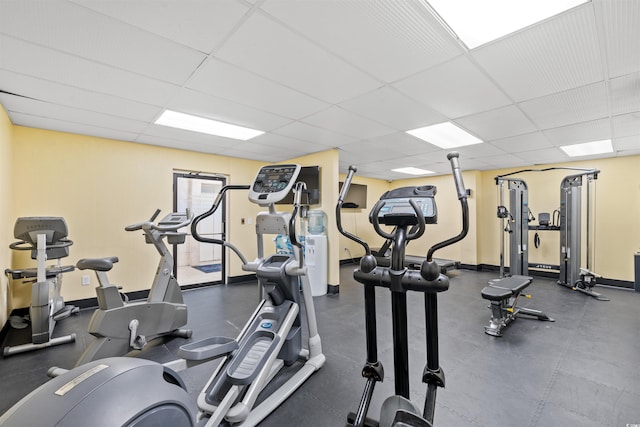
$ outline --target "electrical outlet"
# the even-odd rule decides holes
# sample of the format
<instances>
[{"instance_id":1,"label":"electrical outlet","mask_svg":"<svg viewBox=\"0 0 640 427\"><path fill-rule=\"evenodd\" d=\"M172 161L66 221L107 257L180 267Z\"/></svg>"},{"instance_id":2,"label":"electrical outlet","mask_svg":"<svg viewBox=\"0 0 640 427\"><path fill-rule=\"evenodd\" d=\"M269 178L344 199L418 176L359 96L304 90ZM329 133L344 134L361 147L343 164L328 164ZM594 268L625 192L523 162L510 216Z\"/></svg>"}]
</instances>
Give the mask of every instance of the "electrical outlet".
<instances>
[{"instance_id":1,"label":"electrical outlet","mask_svg":"<svg viewBox=\"0 0 640 427\"><path fill-rule=\"evenodd\" d=\"M84 286L90 285L90 276L88 275L82 275L81 280L81 285Z\"/></svg>"}]
</instances>

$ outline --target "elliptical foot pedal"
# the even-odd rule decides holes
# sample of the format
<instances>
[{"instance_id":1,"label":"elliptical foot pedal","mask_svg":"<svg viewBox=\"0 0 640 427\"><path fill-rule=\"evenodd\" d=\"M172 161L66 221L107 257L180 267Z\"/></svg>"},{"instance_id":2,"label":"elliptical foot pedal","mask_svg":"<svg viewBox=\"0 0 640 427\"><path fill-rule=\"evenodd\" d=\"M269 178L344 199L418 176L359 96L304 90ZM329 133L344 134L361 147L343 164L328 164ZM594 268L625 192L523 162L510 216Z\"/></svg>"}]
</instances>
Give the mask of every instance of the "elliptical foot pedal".
<instances>
[{"instance_id":1,"label":"elliptical foot pedal","mask_svg":"<svg viewBox=\"0 0 640 427\"><path fill-rule=\"evenodd\" d=\"M209 359L213 359L218 357L225 356L238 348L238 344L235 339L226 337L211 337L199 341L183 345L179 348L178 357L188 360L197 361Z\"/></svg>"},{"instance_id":2,"label":"elliptical foot pedal","mask_svg":"<svg viewBox=\"0 0 640 427\"><path fill-rule=\"evenodd\" d=\"M229 382L236 385L245 385L251 383L276 347L280 338L272 331L260 330L254 332L244 343L226 371Z\"/></svg>"}]
</instances>

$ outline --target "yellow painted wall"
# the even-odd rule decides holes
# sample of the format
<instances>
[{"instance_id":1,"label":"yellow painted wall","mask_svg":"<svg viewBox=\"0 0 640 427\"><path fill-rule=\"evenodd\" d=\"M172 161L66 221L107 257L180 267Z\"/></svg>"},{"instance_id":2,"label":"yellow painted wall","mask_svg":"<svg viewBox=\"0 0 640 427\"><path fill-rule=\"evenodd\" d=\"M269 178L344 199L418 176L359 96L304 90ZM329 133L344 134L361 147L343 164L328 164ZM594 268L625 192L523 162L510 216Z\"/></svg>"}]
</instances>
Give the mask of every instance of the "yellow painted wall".
<instances>
[{"instance_id":1,"label":"yellow painted wall","mask_svg":"<svg viewBox=\"0 0 640 427\"><path fill-rule=\"evenodd\" d=\"M3 200L0 204L0 269L4 269L10 267L10 252L8 247L12 240L13 228L13 206L12 175L13 166L12 159L12 137L13 127L3 107L0 104L0 200ZM0 275L0 327L5 324L8 314L11 309L11 300L9 296L8 280L5 274Z\"/></svg>"},{"instance_id":2,"label":"yellow painted wall","mask_svg":"<svg viewBox=\"0 0 640 427\"><path fill-rule=\"evenodd\" d=\"M13 130L13 162L28 160L29 169L23 168L15 175L13 182L15 209L9 216L11 226L17 216L62 215L67 221L71 238L74 242L70 256L62 262L73 265L79 258L117 255L121 260L110 273L111 280L129 291L149 289L159 257L152 246L145 244L141 232L125 232L123 226L148 219L157 207L167 214L172 208L172 175L174 170L207 172L227 175L227 184L245 184L251 182L263 162L253 161L51 131L15 126ZM250 261L257 256L254 222L242 224L240 218L253 218L261 208L248 202L245 192L237 191L228 195L228 240L238 247ZM304 165L320 165L322 169L322 205L317 207L328 213L328 223L334 224L333 200L337 198L337 189L334 185L338 171L338 150L329 151L289 160ZM76 271L64 276L63 296L68 300L91 298L94 294L95 279L91 276L92 286L80 286L82 275L88 273ZM335 245L330 245L330 257L336 258L329 267L329 284L339 284L338 251ZM229 276L245 275L235 254L228 252ZM17 268L34 264L24 253L12 253L11 267ZM29 293L25 290L14 295L14 307L25 307L29 305ZM335 227L328 227L330 241L337 241Z\"/></svg>"},{"instance_id":3,"label":"yellow painted wall","mask_svg":"<svg viewBox=\"0 0 640 427\"><path fill-rule=\"evenodd\" d=\"M355 209L349 208L342 208L342 226L344 230L361 238L373 249L378 248L384 243L384 239L377 235L368 219L369 213L382 194L389 190L390 186L388 182L383 180L361 177L356 174L353 178L352 183L359 184L367 186L367 207ZM340 234L339 256L340 260L357 259L365 254L363 247ZM340 173L339 180L343 183L347 175ZM338 193L334 200L334 212L337 201Z\"/></svg>"},{"instance_id":4,"label":"yellow painted wall","mask_svg":"<svg viewBox=\"0 0 640 427\"><path fill-rule=\"evenodd\" d=\"M437 191L435 199L438 211L438 223L434 225L427 225L425 233L420 239L410 242L407 248L407 254L422 256L426 256L428 249L434 244L458 235L462 229L462 212L453 178L450 174L433 177L423 177L419 178L393 181L391 187L396 188L407 186L436 185ZM469 232L463 240L440 250L435 253L433 257L455 260L467 264L475 265L477 258L476 231L477 196L476 181L479 174L473 171L464 171L463 176L465 187L472 190L472 197L468 197L469 215ZM464 167L464 160L461 158L461 166Z\"/></svg>"},{"instance_id":5,"label":"yellow painted wall","mask_svg":"<svg viewBox=\"0 0 640 427\"><path fill-rule=\"evenodd\" d=\"M321 181L320 185L321 197L321 204L311 206L311 209L319 209L324 211L326 215L326 229L328 245L328 274L327 278L328 284L335 285L339 285L339 245L334 242L339 242L340 236L335 225L335 206L338 196L337 186L336 183L338 174L339 162L339 152L335 149L331 149L326 151L296 158L291 159L288 161L305 166L311 166L318 165L321 169Z\"/></svg>"},{"instance_id":6,"label":"yellow painted wall","mask_svg":"<svg viewBox=\"0 0 640 427\"><path fill-rule=\"evenodd\" d=\"M6 248L13 239L12 230L16 216L57 215L66 217L74 243L67 263L74 264L79 258L118 255L121 260L111 273L113 282L124 285L127 291L149 289L159 257L150 245L145 245L141 233L126 233L123 226L148 218L156 207L168 213L172 205L172 174L175 169L225 174L229 184L249 183L263 162L253 161L30 128L12 126L4 110L0 110L0 167L3 178L0 184L0 196L14 203L4 203L0 208L0 247ZM640 214L640 176L637 168L640 158L636 156L566 164L573 167L594 167L602 170L597 185L597 241L595 270L607 278L633 281L632 254L640 249L640 223L635 220ZM367 185L368 209L345 209L343 217L344 228L361 236L374 247L380 246L383 239L376 235L368 221L368 212L383 192L400 186L432 184L438 186L439 225L428 226L427 233L421 240L410 244L408 254L423 255L431 244L456 234L461 228L460 209L451 175L390 182L356 176L353 182ZM508 170L500 171L463 171L465 185L473 191L470 200L470 232L465 240L435 254L439 257L459 260L467 264L498 264L500 224L495 215L497 200L493 177ZM330 246L328 282L339 285L338 260L362 256L362 248L338 234L335 224L335 205L338 195L337 181L345 178L338 174L338 150L329 150L324 152L289 160L304 165L320 165L322 169L322 204L318 207L326 212ZM241 191L229 197L229 238L250 260L256 256L254 224L241 224L241 218L254 217L260 208L250 203ZM526 176L530 191L530 205L536 214L541 211L551 211L558 206L560 177L543 174ZM80 287L80 271L65 275L63 294L67 301L94 297L95 278L90 286ZM11 308L29 306L28 292L19 293L12 302L7 300L7 282L4 276L0 282L0 320L6 320L6 314ZM1 268L18 268L33 265L27 254L7 250L0 251ZM543 248L529 257L535 261L557 263L557 243L543 235ZM230 253L228 271L231 276L243 275L239 261Z\"/></svg>"},{"instance_id":7,"label":"yellow painted wall","mask_svg":"<svg viewBox=\"0 0 640 427\"><path fill-rule=\"evenodd\" d=\"M368 220L369 213L382 194L387 190L408 186L434 185L437 187L436 202L438 209L438 224L427 226L425 233L420 239L410 242L407 248L407 254L422 256L426 256L428 250L433 244L457 235L462 230L462 215L452 175L399 180L389 182L377 179L363 178L356 175L353 180L354 183L367 185L367 209L343 209L343 229L361 237L373 248L379 248L385 240L376 234ZM470 215L470 231L463 241L436 252L435 257L456 260L466 264L476 265L477 261L476 220L477 205L476 201L477 195L476 182L480 175L477 171L464 171L463 176L466 188L472 189L472 197L468 199ZM341 236L341 251L340 259L357 258L365 254L361 246ZM344 173L339 179L345 180Z\"/></svg>"},{"instance_id":8,"label":"yellow painted wall","mask_svg":"<svg viewBox=\"0 0 640 427\"><path fill-rule=\"evenodd\" d=\"M158 254L152 246L145 243L141 232L125 232L124 226L148 219L157 207L165 214L172 211L172 178L174 169L209 172L227 175L229 184L249 183L262 163L258 162L139 144L16 126L13 129L13 162L20 165L13 178L14 208L10 224L19 216L34 216L51 215L64 217L69 227L69 236L74 242L64 263L74 264L79 258L117 255L121 260L110 273L113 282L124 286L127 292L150 288L158 261ZM240 217L255 216L259 208L248 201L245 192L232 192L229 201L228 237L250 260L256 257L255 225L241 224ZM76 271L64 276L63 295L67 301L94 297L95 278L91 276L92 286L80 286L82 272ZM247 274L241 270L237 257L230 252L228 273L232 276ZM13 251L12 268L34 265L31 260ZM28 295L14 299L15 307L29 306Z\"/></svg>"},{"instance_id":9,"label":"yellow painted wall","mask_svg":"<svg viewBox=\"0 0 640 427\"><path fill-rule=\"evenodd\" d=\"M601 171L596 182L595 215L595 262L591 269L607 278L628 281L634 281L633 254L640 249L640 175L640 156L622 157L548 165L543 167L562 167L595 168ZM479 204L478 213L478 221L479 263L498 265L500 246L500 222L495 215L498 198L494 177L517 169L481 172L481 187L483 196ZM529 193L529 207L537 218L539 212L551 212L559 207L560 199L560 184L563 177L569 175L572 171L548 171L550 172L525 173L517 175L527 182ZM533 247L534 232L529 232L529 260L558 265L560 256L559 251L559 238L555 232L540 232L542 243L539 249ZM586 266L586 255L583 254L582 266ZM583 184L583 204L586 198L586 192ZM586 248L586 242L583 235L583 253Z\"/></svg>"}]
</instances>

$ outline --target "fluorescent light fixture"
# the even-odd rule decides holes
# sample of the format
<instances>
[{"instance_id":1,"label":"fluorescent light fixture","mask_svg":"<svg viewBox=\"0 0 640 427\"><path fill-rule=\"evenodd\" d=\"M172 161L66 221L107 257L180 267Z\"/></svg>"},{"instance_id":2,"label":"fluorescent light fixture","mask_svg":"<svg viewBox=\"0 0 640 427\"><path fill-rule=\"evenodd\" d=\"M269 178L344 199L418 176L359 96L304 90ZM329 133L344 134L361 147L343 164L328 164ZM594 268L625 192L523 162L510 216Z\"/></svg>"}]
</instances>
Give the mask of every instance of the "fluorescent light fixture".
<instances>
[{"instance_id":1,"label":"fluorescent light fixture","mask_svg":"<svg viewBox=\"0 0 640 427\"><path fill-rule=\"evenodd\" d=\"M413 167L405 167L403 168L393 169L392 171L406 174L415 175L423 175L432 174L435 172L431 171L417 168Z\"/></svg>"},{"instance_id":2,"label":"fluorescent light fixture","mask_svg":"<svg viewBox=\"0 0 640 427\"><path fill-rule=\"evenodd\" d=\"M471 49L541 21L584 3L589 0L531 0L527 1L503 0L428 0L430 4L437 13L465 44L470 49Z\"/></svg>"},{"instance_id":3,"label":"fluorescent light fixture","mask_svg":"<svg viewBox=\"0 0 640 427\"><path fill-rule=\"evenodd\" d=\"M612 143L610 139L602 140L585 143L563 146L559 147L570 157L575 157L593 155L608 153L612 153L613 151Z\"/></svg>"},{"instance_id":4,"label":"fluorescent light fixture","mask_svg":"<svg viewBox=\"0 0 640 427\"><path fill-rule=\"evenodd\" d=\"M406 131L409 134L439 147L445 149L482 143L483 141L467 132L450 122L445 122L438 124Z\"/></svg>"},{"instance_id":5,"label":"fluorescent light fixture","mask_svg":"<svg viewBox=\"0 0 640 427\"><path fill-rule=\"evenodd\" d=\"M256 130L226 123L169 110L165 110L155 123L161 125L171 127L208 134L241 140L248 140L264 133L263 131Z\"/></svg>"}]
</instances>

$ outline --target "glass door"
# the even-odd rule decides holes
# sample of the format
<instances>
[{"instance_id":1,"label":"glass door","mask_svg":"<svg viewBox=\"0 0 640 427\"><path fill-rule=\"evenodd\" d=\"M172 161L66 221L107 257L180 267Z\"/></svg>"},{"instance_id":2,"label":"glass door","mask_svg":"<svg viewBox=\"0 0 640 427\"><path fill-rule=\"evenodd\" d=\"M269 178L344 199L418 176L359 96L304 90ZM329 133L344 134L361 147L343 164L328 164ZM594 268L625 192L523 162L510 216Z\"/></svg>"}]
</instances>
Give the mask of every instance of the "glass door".
<instances>
[{"instance_id":1,"label":"glass door","mask_svg":"<svg viewBox=\"0 0 640 427\"><path fill-rule=\"evenodd\" d=\"M174 246L175 274L180 286L222 283L226 282L225 263L225 250L219 245L198 242L192 237L190 227L184 244ZM184 212L188 207L196 216L210 209L216 197L226 182L225 178L219 176L176 172L174 176L174 212ZM204 237L225 240L225 205L224 200L215 213L198 224L198 234Z\"/></svg>"}]
</instances>

